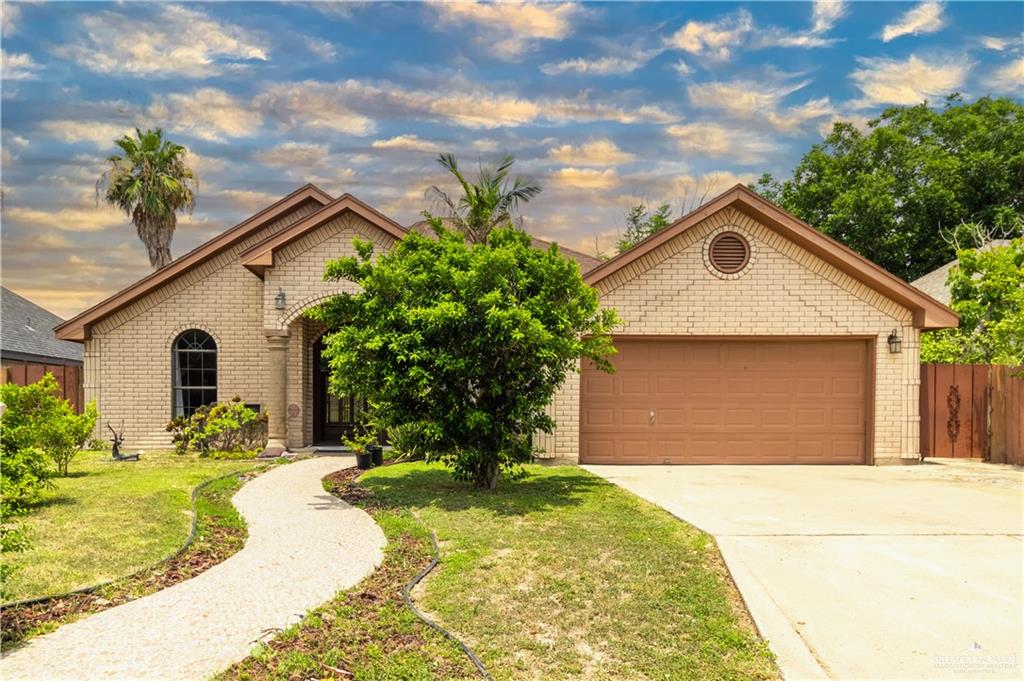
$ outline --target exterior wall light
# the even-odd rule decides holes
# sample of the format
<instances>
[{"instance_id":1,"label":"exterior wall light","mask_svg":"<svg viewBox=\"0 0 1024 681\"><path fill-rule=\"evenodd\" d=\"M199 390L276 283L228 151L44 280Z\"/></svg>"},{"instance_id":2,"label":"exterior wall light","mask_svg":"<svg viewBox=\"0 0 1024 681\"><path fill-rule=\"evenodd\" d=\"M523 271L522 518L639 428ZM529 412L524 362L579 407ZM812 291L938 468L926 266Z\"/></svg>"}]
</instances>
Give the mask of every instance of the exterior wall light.
<instances>
[{"instance_id":1,"label":"exterior wall light","mask_svg":"<svg viewBox=\"0 0 1024 681\"><path fill-rule=\"evenodd\" d=\"M901 338L897 334L897 330L893 328L887 339L890 353L901 353Z\"/></svg>"},{"instance_id":2,"label":"exterior wall light","mask_svg":"<svg viewBox=\"0 0 1024 681\"><path fill-rule=\"evenodd\" d=\"M286 296L283 290L280 287L275 297L275 305L276 309L281 310L285 309L286 300Z\"/></svg>"}]
</instances>

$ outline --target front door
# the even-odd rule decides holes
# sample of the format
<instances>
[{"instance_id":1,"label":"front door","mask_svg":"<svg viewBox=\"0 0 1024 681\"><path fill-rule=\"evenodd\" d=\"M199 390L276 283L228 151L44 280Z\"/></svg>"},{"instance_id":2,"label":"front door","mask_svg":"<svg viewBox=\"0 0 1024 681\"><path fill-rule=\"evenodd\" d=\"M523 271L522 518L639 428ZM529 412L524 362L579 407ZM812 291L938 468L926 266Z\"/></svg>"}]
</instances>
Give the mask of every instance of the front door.
<instances>
[{"instance_id":1,"label":"front door","mask_svg":"<svg viewBox=\"0 0 1024 681\"><path fill-rule=\"evenodd\" d=\"M316 444L337 445L341 443L341 437L352 435L361 413L365 408L365 401L361 398L353 396L337 396L329 392L329 369L327 361L323 354L323 338L321 337L314 346L314 392L313 396L314 416L314 440Z\"/></svg>"}]
</instances>

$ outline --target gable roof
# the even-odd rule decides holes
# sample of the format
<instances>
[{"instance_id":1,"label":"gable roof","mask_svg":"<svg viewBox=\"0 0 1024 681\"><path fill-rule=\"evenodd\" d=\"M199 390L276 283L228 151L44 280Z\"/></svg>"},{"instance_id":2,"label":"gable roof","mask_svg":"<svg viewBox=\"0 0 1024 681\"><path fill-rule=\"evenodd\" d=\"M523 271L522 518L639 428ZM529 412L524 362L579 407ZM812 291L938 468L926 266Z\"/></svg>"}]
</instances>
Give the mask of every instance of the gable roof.
<instances>
[{"instance_id":1,"label":"gable roof","mask_svg":"<svg viewBox=\"0 0 1024 681\"><path fill-rule=\"evenodd\" d=\"M737 185L628 250L596 267L583 277L591 286L642 257L721 210L731 207L754 219L869 287L912 311L915 328L928 329L957 327L959 316L946 306L892 274L771 203L741 184Z\"/></svg>"},{"instance_id":2,"label":"gable roof","mask_svg":"<svg viewBox=\"0 0 1024 681\"><path fill-rule=\"evenodd\" d=\"M262 279L266 269L273 266L275 251L288 245L346 211L351 211L397 239L402 239L408 232L399 224L350 194L346 193L331 202L319 210L242 253L240 259L243 265Z\"/></svg>"},{"instance_id":3,"label":"gable roof","mask_svg":"<svg viewBox=\"0 0 1024 681\"><path fill-rule=\"evenodd\" d=\"M577 262L582 273L585 274L602 264L604 261L598 258L564 246L560 244L557 244L560 251ZM421 234L433 238L434 234L428 220L421 220L409 226L408 231ZM554 242L549 241L530 235L533 248L545 250L551 246ZM449 222L446 218L444 222Z\"/></svg>"},{"instance_id":4,"label":"gable roof","mask_svg":"<svg viewBox=\"0 0 1024 681\"><path fill-rule=\"evenodd\" d=\"M53 331L54 327L63 322L62 318L8 289L3 286L0 301L0 352L4 357L27 359L33 358L62 360L81 363L83 359L83 349L80 344L58 339Z\"/></svg>"},{"instance_id":5,"label":"gable roof","mask_svg":"<svg viewBox=\"0 0 1024 681\"><path fill-rule=\"evenodd\" d=\"M242 222L229 229L94 306L57 326L55 330L57 338L65 340L82 341L88 339L92 325L214 257L257 231L269 222L279 218L310 202L326 206L332 201L332 197L312 184L306 184Z\"/></svg>"},{"instance_id":6,"label":"gable roof","mask_svg":"<svg viewBox=\"0 0 1024 681\"><path fill-rule=\"evenodd\" d=\"M951 292L947 282L950 270L960 262L957 258L947 263L911 282L914 287L946 305L951 302ZM986 251L996 247L1006 246L1011 243L1011 239L995 239L976 249L980 251Z\"/></svg>"}]
</instances>

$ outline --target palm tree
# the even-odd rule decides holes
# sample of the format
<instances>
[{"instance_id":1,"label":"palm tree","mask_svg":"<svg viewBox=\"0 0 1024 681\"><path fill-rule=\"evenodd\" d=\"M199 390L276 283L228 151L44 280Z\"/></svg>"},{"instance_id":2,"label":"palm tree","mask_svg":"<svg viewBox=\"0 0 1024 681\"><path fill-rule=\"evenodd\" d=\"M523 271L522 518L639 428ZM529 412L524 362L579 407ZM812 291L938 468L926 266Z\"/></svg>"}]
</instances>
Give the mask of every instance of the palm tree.
<instances>
[{"instance_id":1,"label":"palm tree","mask_svg":"<svg viewBox=\"0 0 1024 681\"><path fill-rule=\"evenodd\" d=\"M143 132L136 128L134 137L126 135L115 143L123 153L108 158L111 167L102 174L96 185L97 201L101 195L107 203L122 210L131 218L140 239L146 247L151 265L158 270L172 261L170 247L176 225L177 211L187 210L191 215L199 182L193 171L183 163L187 149L164 138L160 128Z\"/></svg>"},{"instance_id":2,"label":"palm tree","mask_svg":"<svg viewBox=\"0 0 1024 681\"><path fill-rule=\"evenodd\" d=\"M521 202L526 203L541 192L541 187L527 178L517 176L510 181L508 176L515 159L510 155L504 156L495 167L480 165L476 183L469 182L463 175L453 154L445 153L438 156L438 162L456 178L464 193L457 201L435 185L427 193L447 208L447 221L457 230L463 233L471 243L484 243L494 228L514 221L514 214Z\"/></svg>"}]
</instances>

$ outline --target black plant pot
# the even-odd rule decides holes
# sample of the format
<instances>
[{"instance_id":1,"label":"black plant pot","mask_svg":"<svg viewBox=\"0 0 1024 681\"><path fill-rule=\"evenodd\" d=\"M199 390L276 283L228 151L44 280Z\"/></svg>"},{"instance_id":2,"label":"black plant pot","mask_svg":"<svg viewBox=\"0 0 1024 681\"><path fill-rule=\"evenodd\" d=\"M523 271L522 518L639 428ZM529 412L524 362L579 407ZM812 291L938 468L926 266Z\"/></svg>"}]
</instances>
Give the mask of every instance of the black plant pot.
<instances>
[{"instance_id":1,"label":"black plant pot","mask_svg":"<svg viewBox=\"0 0 1024 681\"><path fill-rule=\"evenodd\" d=\"M368 451L361 453L356 453L356 459L357 467L362 470L366 470L372 467L371 459L371 455Z\"/></svg>"},{"instance_id":2,"label":"black plant pot","mask_svg":"<svg viewBox=\"0 0 1024 681\"><path fill-rule=\"evenodd\" d=\"M383 447L380 445L368 445L367 450L371 455L373 466L383 466Z\"/></svg>"}]
</instances>

